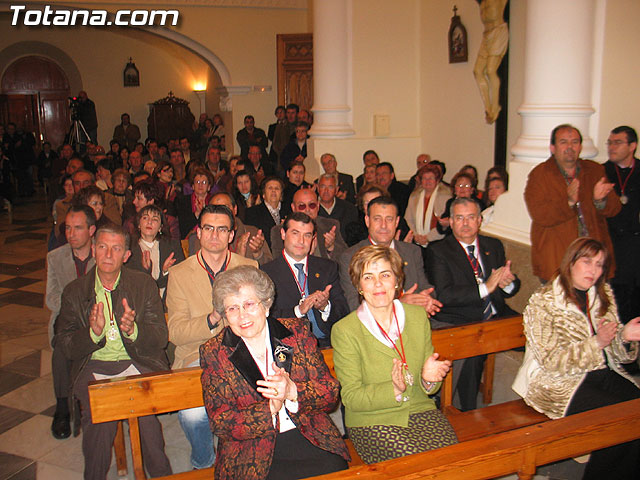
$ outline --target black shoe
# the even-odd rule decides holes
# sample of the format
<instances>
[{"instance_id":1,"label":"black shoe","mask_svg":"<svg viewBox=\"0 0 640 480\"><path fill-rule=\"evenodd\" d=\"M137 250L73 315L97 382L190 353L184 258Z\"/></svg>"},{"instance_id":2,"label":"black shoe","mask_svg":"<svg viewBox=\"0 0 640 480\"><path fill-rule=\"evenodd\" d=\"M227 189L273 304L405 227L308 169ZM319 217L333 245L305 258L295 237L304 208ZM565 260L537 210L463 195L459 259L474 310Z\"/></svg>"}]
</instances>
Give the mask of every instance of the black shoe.
<instances>
[{"instance_id":1,"label":"black shoe","mask_svg":"<svg viewBox=\"0 0 640 480\"><path fill-rule=\"evenodd\" d=\"M71 434L70 417L68 414L61 414L56 412L52 421L51 430L54 438L59 439L64 439L68 438Z\"/></svg>"}]
</instances>

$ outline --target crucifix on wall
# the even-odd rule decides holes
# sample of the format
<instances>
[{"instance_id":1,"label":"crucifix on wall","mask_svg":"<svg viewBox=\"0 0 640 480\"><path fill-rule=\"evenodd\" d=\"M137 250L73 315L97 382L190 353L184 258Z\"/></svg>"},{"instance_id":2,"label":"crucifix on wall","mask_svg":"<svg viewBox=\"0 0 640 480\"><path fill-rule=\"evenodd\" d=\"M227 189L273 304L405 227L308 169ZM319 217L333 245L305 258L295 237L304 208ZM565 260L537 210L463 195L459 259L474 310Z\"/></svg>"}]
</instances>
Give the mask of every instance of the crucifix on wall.
<instances>
[{"instance_id":1,"label":"crucifix on wall","mask_svg":"<svg viewBox=\"0 0 640 480\"><path fill-rule=\"evenodd\" d=\"M474 74L485 108L485 121L489 124L493 124L499 116L501 109L499 98L500 90L500 79L498 75L498 69L507 50L509 38L508 26L503 17L506 4L508 0L477 0L480 6L480 15L484 28L482 40L474 68Z\"/></svg>"}]
</instances>

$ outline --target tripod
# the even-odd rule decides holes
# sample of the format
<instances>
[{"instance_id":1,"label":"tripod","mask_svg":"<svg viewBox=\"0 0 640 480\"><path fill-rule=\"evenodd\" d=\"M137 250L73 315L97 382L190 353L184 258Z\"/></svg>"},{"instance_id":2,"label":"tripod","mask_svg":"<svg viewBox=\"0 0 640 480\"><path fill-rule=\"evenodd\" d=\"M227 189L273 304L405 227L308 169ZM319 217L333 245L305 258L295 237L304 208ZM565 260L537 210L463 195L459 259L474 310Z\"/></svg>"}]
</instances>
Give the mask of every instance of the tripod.
<instances>
[{"instance_id":1,"label":"tripod","mask_svg":"<svg viewBox=\"0 0 640 480\"><path fill-rule=\"evenodd\" d=\"M77 119L74 119L71 127L67 135L68 143L79 153L84 153L86 142L90 137L81 120Z\"/></svg>"}]
</instances>

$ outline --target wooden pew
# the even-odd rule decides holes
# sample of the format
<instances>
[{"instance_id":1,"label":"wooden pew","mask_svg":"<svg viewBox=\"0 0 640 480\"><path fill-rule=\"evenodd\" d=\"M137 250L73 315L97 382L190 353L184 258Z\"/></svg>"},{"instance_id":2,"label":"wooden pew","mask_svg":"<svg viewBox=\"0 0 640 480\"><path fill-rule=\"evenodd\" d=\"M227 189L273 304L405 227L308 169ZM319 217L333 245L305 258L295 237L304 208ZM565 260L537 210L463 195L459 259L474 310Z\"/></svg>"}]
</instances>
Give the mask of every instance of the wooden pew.
<instances>
[{"instance_id":1,"label":"wooden pew","mask_svg":"<svg viewBox=\"0 0 640 480\"><path fill-rule=\"evenodd\" d=\"M200 377L201 368L195 367L173 371L134 376L123 379L94 382L89 386L92 414L95 423L128 419L130 426L131 442L134 471L136 480L146 478L142 464L139 432L137 418L146 415L164 413L203 405ZM468 412L460 412L451 405L451 374L443 381L442 408L452 424L460 442L467 444L475 439L485 440L488 435L497 434L541 423L548 423L548 418L526 406L521 399ZM524 345L521 316L476 324L472 324L433 331L432 340L436 351L444 358L454 360L482 354L503 351ZM172 478L211 478L212 469L180 473ZM333 374L333 350L323 350L325 360ZM347 442L353 457L352 467L363 464L353 449L351 442ZM568 458L581 453L575 453L562 458Z\"/></svg>"},{"instance_id":2,"label":"wooden pew","mask_svg":"<svg viewBox=\"0 0 640 480\"><path fill-rule=\"evenodd\" d=\"M531 480L538 466L585 454L594 450L640 438L640 399L609 406L603 407L564 418L463 442L447 447L379 463L355 467L348 470L313 478L325 480L367 479L376 480L396 479L467 480L482 480L517 473L522 480Z\"/></svg>"}]
</instances>

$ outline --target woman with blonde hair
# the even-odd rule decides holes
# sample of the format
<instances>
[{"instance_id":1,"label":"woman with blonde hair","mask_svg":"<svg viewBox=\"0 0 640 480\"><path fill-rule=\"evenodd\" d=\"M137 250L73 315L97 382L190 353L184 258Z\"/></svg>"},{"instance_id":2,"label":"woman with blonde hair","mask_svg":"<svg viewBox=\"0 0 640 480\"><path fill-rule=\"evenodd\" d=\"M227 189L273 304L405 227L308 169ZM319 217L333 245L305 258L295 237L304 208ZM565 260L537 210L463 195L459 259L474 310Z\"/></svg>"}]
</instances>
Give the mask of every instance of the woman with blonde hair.
<instances>
[{"instance_id":1,"label":"woman with blonde hair","mask_svg":"<svg viewBox=\"0 0 640 480\"><path fill-rule=\"evenodd\" d=\"M359 455L367 464L438 448L457 443L455 432L432 398L452 364L448 361L440 361L432 346L430 323L425 308L401 303L398 299L404 282L403 261L396 251L387 247L375 245L361 248L352 258L348 273L363 302L358 309L335 324L332 330L335 370L341 385L341 395L345 410L345 425Z\"/></svg>"}]
</instances>

